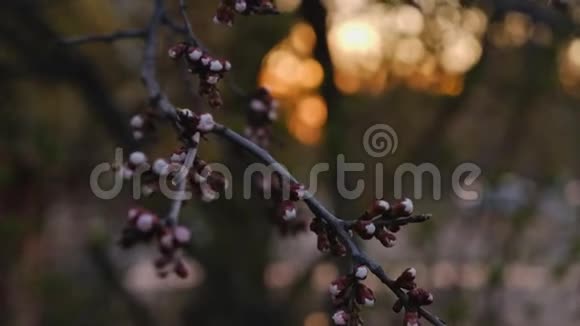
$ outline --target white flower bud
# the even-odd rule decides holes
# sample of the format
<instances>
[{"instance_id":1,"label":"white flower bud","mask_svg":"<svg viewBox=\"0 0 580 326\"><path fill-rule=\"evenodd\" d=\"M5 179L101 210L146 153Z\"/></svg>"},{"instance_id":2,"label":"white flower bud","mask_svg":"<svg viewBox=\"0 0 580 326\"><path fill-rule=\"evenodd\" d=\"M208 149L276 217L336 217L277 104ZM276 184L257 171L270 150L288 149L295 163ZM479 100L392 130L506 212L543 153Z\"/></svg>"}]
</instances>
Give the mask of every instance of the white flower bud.
<instances>
[{"instance_id":1,"label":"white flower bud","mask_svg":"<svg viewBox=\"0 0 580 326\"><path fill-rule=\"evenodd\" d=\"M360 265L362 266L358 266L355 271L355 277L360 280L365 280L368 274L368 269L366 266Z\"/></svg>"},{"instance_id":2,"label":"white flower bud","mask_svg":"<svg viewBox=\"0 0 580 326\"><path fill-rule=\"evenodd\" d=\"M193 118L194 115L192 111L188 109L178 109L178 113L184 117L187 118Z\"/></svg>"},{"instance_id":3,"label":"white flower bud","mask_svg":"<svg viewBox=\"0 0 580 326\"><path fill-rule=\"evenodd\" d=\"M186 154L182 152L183 153L173 153L170 158L170 161L174 163L183 163L185 159L186 155Z\"/></svg>"},{"instance_id":4,"label":"white flower bud","mask_svg":"<svg viewBox=\"0 0 580 326\"><path fill-rule=\"evenodd\" d=\"M207 132L211 131L215 127L215 123L211 114L207 113L200 115L199 120L197 127L198 130L203 132Z\"/></svg>"},{"instance_id":5,"label":"white flower bud","mask_svg":"<svg viewBox=\"0 0 580 326\"><path fill-rule=\"evenodd\" d=\"M188 57L192 60L194 61L198 61L203 55L203 53L200 49L196 49L188 53Z\"/></svg>"},{"instance_id":6,"label":"white flower bud","mask_svg":"<svg viewBox=\"0 0 580 326\"><path fill-rule=\"evenodd\" d=\"M134 130L136 131L133 131L133 137L135 140L139 140L143 139L144 135L142 131L138 130Z\"/></svg>"},{"instance_id":7,"label":"white flower bud","mask_svg":"<svg viewBox=\"0 0 580 326\"><path fill-rule=\"evenodd\" d=\"M128 180L132 178L133 176L133 170L132 170L127 167L122 167L121 170L121 174L123 178L123 179Z\"/></svg>"},{"instance_id":8,"label":"white flower bud","mask_svg":"<svg viewBox=\"0 0 580 326\"><path fill-rule=\"evenodd\" d=\"M340 326L345 325L347 324L349 317L348 319L348 314L344 311L342 310L340 310L333 314L332 319L335 324Z\"/></svg>"},{"instance_id":9,"label":"white flower bud","mask_svg":"<svg viewBox=\"0 0 580 326\"><path fill-rule=\"evenodd\" d=\"M329 292L332 296L336 296L340 294L341 290L339 288L338 284L331 284L329 287Z\"/></svg>"},{"instance_id":10,"label":"white flower bud","mask_svg":"<svg viewBox=\"0 0 580 326\"><path fill-rule=\"evenodd\" d=\"M169 165L164 159L158 159L154 162L153 167L153 172L159 175L164 175L168 173L168 169Z\"/></svg>"},{"instance_id":11,"label":"white flower bud","mask_svg":"<svg viewBox=\"0 0 580 326\"><path fill-rule=\"evenodd\" d=\"M262 101L257 99L253 99L250 103L250 105L251 109L258 112L262 112L266 110L266 107Z\"/></svg>"},{"instance_id":12,"label":"white flower bud","mask_svg":"<svg viewBox=\"0 0 580 326\"><path fill-rule=\"evenodd\" d=\"M213 85L217 84L217 83L219 80L219 76L215 75L212 75L208 76L206 80L209 84Z\"/></svg>"},{"instance_id":13,"label":"white flower bud","mask_svg":"<svg viewBox=\"0 0 580 326\"><path fill-rule=\"evenodd\" d=\"M384 211L388 211L390 209L390 205L387 201L383 200L380 200L377 202L377 206L381 207Z\"/></svg>"},{"instance_id":14,"label":"white flower bud","mask_svg":"<svg viewBox=\"0 0 580 326\"><path fill-rule=\"evenodd\" d=\"M206 66L210 63L211 59L212 58L210 58L206 56L207 57L202 57L201 59L201 63L205 66Z\"/></svg>"},{"instance_id":15,"label":"white flower bud","mask_svg":"<svg viewBox=\"0 0 580 326\"><path fill-rule=\"evenodd\" d=\"M375 302L375 300L370 298L364 298L364 306L369 307L370 307L374 306Z\"/></svg>"},{"instance_id":16,"label":"white flower bud","mask_svg":"<svg viewBox=\"0 0 580 326\"><path fill-rule=\"evenodd\" d=\"M148 232L152 230L154 223L155 217L150 214L146 213L141 215L137 218L136 225L137 229L141 231L142 232Z\"/></svg>"},{"instance_id":17,"label":"white flower bud","mask_svg":"<svg viewBox=\"0 0 580 326\"><path fill-rule=\"evenodd\" d=\"M212 60L210 63L210 70L216 72L218 72L222 71L224 67L222 63L218 60Z\"/></svg>"},{"instance_id":18,"label":"white flower bud","mask_svg":"<svg viewBox=\"0 0 580 326\"><path fill-rule=\"evenodd\" d=\"M189 242L191 238L191 234L190 230L185 227L181 226L177 226L174 231L174 235L177 242L181 243L179 244L184 244Z\"/></svg>"},{"instance_id":19,"label":"white flower bud","mask_svg":"<svg viewBox=\"0 0 580 326\"><path fill-rule=\"evenodd\" d=\"M137 114L132 117L130 121L130 126L133 128L142 128L144 125L145 121L143 117L141 115Z\"/></svg>"},{"instance_id":20,"label":"white flower bud","mask_svg":"<svg viewBox=\"0 0 580 326\"><path fill-rule=\"evenodd\" d=\"M143 164L146 163L147 160L146 155L142 152L134 152L132 153L131 153L129 158L129 162L135 166L138 166Z\"/></svg>"},{"instance_id":21,"label":"white flower bud","mask_svg":"<svg viewBox=\"0 0 580 326\"><path fill-rule=\"evenodd\" d=\"M413 213L414 208L412 200L408 198L405 198L401 203L404 207L404 209L405 213L409 214L409 215Z\"/></svg>"},{"instance_id":22,"label":"white flower bud","mask_svg":"<svg viewBox=\"0 0 580 326\"><path fill-rule=\"evenodd\" d=\"M368 235L372 235L375 234L376 230L376 227L374 223L370 223L364 226L365 230L365 231Z\"/></svg>"},{"instance_id":23,"label":"white flower bud","mask_svg":"<svg viewBox=\"0 0 580 326\"><path fill-rule=\"evenodd\" d=\"M135 218L136 218L139 213L139 209L135 208L133 208L128 211L128 219L131 220Z\"/></svg>"},{"instance_id":24,"label":"white flower bud","mask_svg":"<svg viewBox=\"0 0 580 326\"><path fill-rule=\"evenodd\" d=\"M295 208L293 207L289 207L285 209L283 217L284 220L287 221L295 219L297 216L297 212Z\"/></svg>"},{"instance_id":25,"label":"white flower bud","mask_svg":"<svg viewBox=\"0 0 580 326\"><path fill-rule=\"evenodd\" d=\"M244 0L236 0L235 5L235 10L240 13L242 13L246 10L247 6L246 1Z\"/></svg>"},{"instance_id":26,"label":"white flower bud","mask_svg":"<svg viewBox=\"0 0 580 326\"><path fill-rule=\"evenodd\" d=\"M231 70L232 66L232 65L229 61L225 60L224 65L225 70L227 71Z\"/></svg>"}]
</instances>

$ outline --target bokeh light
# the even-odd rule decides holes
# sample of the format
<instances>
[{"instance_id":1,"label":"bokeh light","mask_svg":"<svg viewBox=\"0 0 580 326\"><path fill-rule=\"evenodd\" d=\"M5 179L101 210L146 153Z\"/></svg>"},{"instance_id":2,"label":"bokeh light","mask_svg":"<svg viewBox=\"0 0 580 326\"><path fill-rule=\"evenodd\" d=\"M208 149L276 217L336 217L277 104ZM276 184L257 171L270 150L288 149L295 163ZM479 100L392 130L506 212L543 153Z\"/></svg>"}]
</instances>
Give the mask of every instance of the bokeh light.
<instances>
[{"instance_id":1,"label":"bokeh light","mask_svg":"<svg viewBox=\"0 0 580 326\"><path fill-rule=\"evenodd\" d=\"M415 0L415 5L403 4L388 4L371 1L328 1L329 21L328 42L335 70L334 82L338 89L345 94L353 94L362 92L379 95L393 85L405 85L417 90L438 94L459 95L463 89L463 76L478 63L482 54L481 38L485 35L488 25L488 18L480 8L463 8L456 1ZM337 2L357 9L348 11L337 7ZM511 18L515 25L523 23L521 18Z\"/></svg>"},{"instance_id":2,"label":"bokeh light","mask_svg":"<svg viewBox=\"0 0 580 326\"><path fill-rule=\"evenodd\" d=\"M301 4L301 0L276 0L275 3L279 11L284 12L292 12L296 10L300 5Z\"/></svg>"},{"instance_id":3,"label":"bokeh light","mask_svg":"<svg viewBox=\"0 0 580 326\"><path fill-rule=\"evenodd\" d=\"M323 98L319 94L314 96L308 96L300 100L297 105L295 111L298 120L307 126L311 128L319 128L325 124L327 117L327 109L326 104Z\"/></svg>"},{"instance_id":4,"label":"bokeh light","mask_svg":"<svg viewBox=\"0 0 580 326\"><path fill-rule=\"evenodd\" d=\"M328 314L324 312L315 312L308 314L304 320L304 326L326 326L330 325Z\"/></svg>"}]
</instances>

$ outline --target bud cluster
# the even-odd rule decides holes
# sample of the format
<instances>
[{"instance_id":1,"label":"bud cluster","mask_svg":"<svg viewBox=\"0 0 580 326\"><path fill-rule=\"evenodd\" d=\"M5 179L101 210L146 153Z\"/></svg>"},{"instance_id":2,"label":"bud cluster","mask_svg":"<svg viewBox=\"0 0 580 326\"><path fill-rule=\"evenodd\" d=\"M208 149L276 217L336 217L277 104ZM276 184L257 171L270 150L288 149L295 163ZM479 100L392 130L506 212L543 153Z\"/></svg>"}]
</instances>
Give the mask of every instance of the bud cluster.
<instances>
[{"instance_id":1,"label":"bud cluster","mask_svg":"<svg viewBox=\"0 0 580 326\"><path fill-rule=\"evenodd\" d=\"M420 326L418 308L422 306L429 305L434 301L433 295L427 291L421 288L418 288L415 282L416 274L416 270L412 267L404 270L402 274L395 280L395 286L407 292L408 300L406 304L403 304L400 299L395 302L393 309L397 314L405 307L405 312L403 322L403 326Z\"/></svg>"},{"instance_id":2,"label":"bud cluster","mask_svg":"<svg viewBox=\"0 0 580 326\"><path fill-rule=\"evenodd\" d=\"M390 203L384 200L376 200L371 205L356 221L347 227L363 239L368 240L375 238L380 241L383 246L388 247L393 247L397 239L394 233L400 231L400 224L389 224L389 222L402 217L409 217L413 212L413 203L411 199L405 198L405 199Z\"/></svg>"},{"instance_id":3,"label":"bud cluster","mask_svg":"<svg viewBox=\"0 0 580 326\"><path fill-rule=\"evenodd\" d=\"M142 114L136 114L132 116L129 123L132 131L133 138L138 141L144 139L145 135L155 130L154 121L155 116L151 113L144 113Z\"/></svg>"},{"instance_id":4,"label":"bud cluster","mask_svg":"<svg viewBox=\"0 0 580 326\"><path fill-rule=\"evenodd\" d=\"M158 190L160 182L165 182L177 177L183 167L187 154L187 149L184 147L180 147L171 154L168 159L164 158L159 158L154 161L152 165L148 163L147 157L143 152L137 151L130 154L128 161L123 166L119 167L119 171L122 175L124 179L129 180L135 178L140 178L141 188L142 195L148 196ZM188 174L188 180L187 185L189 189L205 202L213 201L219 197L219 193L224 191L228 186L227 181L223 174L212 170L209 164L198 157L196 157Z\"/></svg>"},{"instance_id":5,"label":"bud cluster","mask_svg":"<svg viewBox=\"0 0 580 326\"><path fill-rule=\"evenodd\" d=\"M347 250L343 243L340 240L334 229L319 217L314 217L310 225L310 230L317 235L317 247L321 252L330 253L336 256L346 256Z\"/></svg>"},{"instance_id":6,"label":"bud cluster","mask_svg":"<svg viewBox=\"0 0 580 326\"><path fill-rule=\"evenodd\" d=\"M143 152L135 151L130 154L128 160L124 165L117 168L123 179L128 180L135 178L140 178L141 192L144 196L150 196L158 187L159 174L156 174L148 162L148 158Z\"/></svg>"},{"instance_id":7,"label":"bud cluster","mask_svg":"<svg viewBox=\"0 0 580 326\"><path fill-rule=\"evenodd\" d=\"M367 267L363 265L358 265L350 275L342 276L331 283L329 287L329 291L331 295L333 304L336 310L332 317L333 321L335 325L362 325L363 322L359 315L360 306L372 307L375 302L374 292L360 281L365 280L369 272Z\"/></svg>"},{"instance_id":8,"label":"bud cluster","mask_svg":"<svg viewBox=\"0 0 580 326\"><path fill-rule=\"evenodd\" d=\"M236 14L246 15L244 16L253 15L274 15L279 13L275 6L274 2L271 0L222 0L213 19L214 23L219 24L224 24L232 27Z\"/></svg>"},{"instance_id":9,"label":"bud cluster","mask_svg":"<svg viewBox=\"0 0 580 326\"><path fill-rule=\"evenodd\" d=\"M213 130L216 125L212 115L210 113L206 113L198 115L194 113L189 109L177 109L178 124L183 128L183 137L188 141L198 142L192 137L197 133L205 134Z\"/></svg>"},{"instance_id":10,"label":"bud cluster","mask_svg":"<svg viewBox=\"0 0 580 326\"><path fill-rule=\"evenodd\" d=\"M160 276L166 276L172 271L181 278L187 277L188 273L187 267L180 256L180 249L187 245L191 239L191 233L189 229L184 226L174 225L168 225L161 220L158 216L142 208L131 208L128 213L127 223L123 231L119 244L124 248L130 248L140 243L146 243L155 242L162 257L156 260L155 265Z\"/></svg>"},{"instance_id":11,"label":"bud cluster","mask_svg":"<svg viewBox=\"0 0 580 326\"><path fill-rule=\"evenodd\" d=\"M264 88L259 88L251 97L247 114L247 125L245 132L246 137L259 146L265 148L269 146L271 134L271 125L277 118L277 112L278 102L273 98L268 90Z\"/></svg>"},{"instance_id":12,"label":"bud cluster","mask_svg":"<svg viewBox=\"0 0 580 326\"><path fill-rule=\"evenodd\" d=\"M227 60L215 58L211 56L201 48L197 47L185 42L180 42L169 49L168 54L170 58L176 60L184 58L188 65L189 72L198 76L200 81L199 90L199 94L207 97L209 105L213 108L220 108L223 104L220 92L217 87L217 84L232 67L231 63Z\"/></svg>"},{"instance_id":13,"label":"bud cluster","mask_svg":"<svg viewBox=\"0 0 580 326\"><path fill-rule=\"evenodd\" d=\"M281 225L285 225L294 221L297 219L297 211L296 202L300 201L304 198L306 191L303 185L292 182L289 187L289 196L284 194L282 188L277 186L279 183L274 184L272 190L272 195L275 205L275 222Z\"/></svg>"},{"instance_id":14,"label":"bud cluster","mask_svg":"<svg viewBox=\"0 0 580 326\"><path fill-rule=\"evenodd\" d=\"M219 198L219 193L224 191L228 186L227 180L222 173L212 170L210 166L204 161L200 159L196 159L188 176L189 185L190 185L194 193L198 194L202 201L207 202L213 201Z\"/></svg>"}]
</instances>

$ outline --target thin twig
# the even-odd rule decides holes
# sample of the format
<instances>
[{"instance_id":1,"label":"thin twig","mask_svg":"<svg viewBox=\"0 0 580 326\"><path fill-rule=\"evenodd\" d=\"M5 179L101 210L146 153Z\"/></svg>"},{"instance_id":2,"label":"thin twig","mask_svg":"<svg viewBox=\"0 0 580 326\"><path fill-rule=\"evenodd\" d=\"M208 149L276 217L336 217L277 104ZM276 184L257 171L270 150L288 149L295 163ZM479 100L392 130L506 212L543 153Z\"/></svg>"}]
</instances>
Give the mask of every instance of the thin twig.
<instances>
[{"instance_id":1,"label":"thin twig","mask_svg":"<svg viewBox=\"0 0 580 326\"><path fill-rule=\"evenodd\" d=\"M191 41L198 43L194 34L191 23L188 17L187 12L187 5L185 0L179 0L179 3L181 15L185 24L188 35Z\"/></svg>"},{"instance_id":2,"label":"thin twig","mask_svg":"<svg viewBox=\"0 0 580 326\"><path fill-rule=\"evenodd\" d=\"M73 37L62 40L60 43L66 45L77 45L85 43L89 43L102 42L109 43L120 40L131 39L141 39L146 36L147 30L145 29L134 29L130 30L122 30L114 32L110 34L94 35L89 35L77 37Z\"/></svg>"},{"instance_id":3,"label":"thin twig","mask_svg":"<svg viewBox=\"0 0 580 326\"><path fill-rule=\"evenodd\" d=\"M174 198L169 212L167 216L167 220L173 225L177 225L182 205L185 198L185 193L187 182L187 177L191 168L192 168L194 162L197 154L199 141L200 139L200 134L196 133L193 137L196 144L189 148L183 165L174 180L177 185L178 189L178 193L177 198Z\"/></svg>"},{"instance_id":4,"label":"thin twig","mask_svg":"<svg viewBox=\"0 0 580 326\"><path fill-rule=\"evenodd\" d=\"M409 224L418 223L422 223L427 221L431 218L431 214L419 214L421 215L416 215L405 217L401 217L394 219L379 219L372 222L377 226L389 227L396 226L403 226ZM346 222L346 226L351 227L356 223L354 221Z\"/></svg>"}]
</instances>

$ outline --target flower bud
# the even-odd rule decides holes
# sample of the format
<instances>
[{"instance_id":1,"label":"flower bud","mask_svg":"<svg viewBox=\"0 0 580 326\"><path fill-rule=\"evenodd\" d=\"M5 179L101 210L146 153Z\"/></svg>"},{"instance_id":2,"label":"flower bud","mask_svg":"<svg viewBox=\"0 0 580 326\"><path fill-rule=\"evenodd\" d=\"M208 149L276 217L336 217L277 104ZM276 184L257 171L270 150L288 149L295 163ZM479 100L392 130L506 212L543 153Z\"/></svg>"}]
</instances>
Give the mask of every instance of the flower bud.
<instances>
[{"instance_id":1,"label":"flower bud","mask_svg":"<svg viewBox=\"0 0 580 326\"><path fill-rule=\"evenodd\" d=\"M174 235L176 242L180 244L181 245L187 244L191 239L191 233L189 229L183 226L176 226L174 230Z\"/></svg>"},{"instance_id":2,"label":"flower bud","mask_svg":"<svg viewBox=\"0 0 580 326\"><path fill-rule=\"evenodd\" d=\"M211 60L209 64L209 69L214 72L220 72L224 69L224 65L218 60Z\"/></svg>"},{"instance_id":3,"label":"flower bud","mask_svg":"<svg viewBox=\"0 0 580 326\"><path fill-rule=\"evenodd\" d=\"M199 123L198 121L197 129L202 132L208 132L212 130L215 126L215 122L212 115L208 113L206 113L199 116Z\"/></svg>"},{"instance_id":4,"label":"flower bud","mask_svg":"<svg viewBox=\"0 0 580 326\"><path fill-rule=\"evenodd\" d=\"M348 280L343 276L331 282L329 289L330 294L334 297L339 296L342 291L346 288L348 284Z\"/></svg>"},{"instance_id":5,"label":"flower bud","mask_svg":"<svg viewBox=\"0 0 580 326\"><path fill-rule=\"evenodd\" d=\"M369 307L373 306L375 302L375 297L373 291L369 288L363 284L359 284L357 288L356 295L355 299L358 304L363 305Z\"/></svg>"},{"instance_id":6,"label":"flower bud","mask_svg":"<svg viewBox=\"0 0 580 326\"><path fill-rule=\"evenodd\" d=\"M303 199L306 192L306 191L303 185L293 183L290 187L290 199L293 201L298 201Z\"/></svg>"},{"instance_id":7,"label":"flower bud","mask_svg":"<svg viewBox=\"0 0 580 326\"><path fill-rule=\"evenodd\" d=\"M131 208L128 212L128 219L130 222L134 222L138 215L140 214L141 210L138 208Z\"/></svg>"},{"instance_id":8,"label":"flower bud","mask_svg":"<svg viewBox=\"0 0 580 326\"><path fill-rule=\"evenodd\" d=\"M183 54L186 50L188 46L186 43L180 43L172 47L168 50L168 54L171 59L177 59L183 55Z\"/></svg>"},{"instance_id":9,"label":"flower bud","mask_svg":"<svg viewBox=\"0 0 580 326\"><path fill-rule=\"evenodd\" d=\"M343 310L339 310L333 314L332 319L335 324L336 325L340 326L345 325L347 325L350 315Z\"/></svg>"},{"instance_id":10,"label":"flower bud","mask_svg":"<svg viewBox=\"0 0 580 326\"><path fill-rule=\"evenodd\" d=\"M154 163L152 169L155 174L160 175L164 175L168 174L169 170L169 163L163 159L157 159Z\"/></svg>"},{"instance_id":11,"label":"flower bud","mask_svg":"<svg viewBox=\"0 0 580 326\"><path fill-rule=\"evenodd\" d=\"M388 248L392 247L395 245L396 241L397 240L395 235L385 230L386 229L381 228L377 233L375 237L380 241L382 245Z\"/></svg>"},{"instance_id":12,"label":"flower bud","mask_svg":"<svg viewBox=\"0 0 580 326\"><path fill-rule=\"evenodd\" d=\"M357 279L362 280L366 279L366 278L368 274L368 269L367 267L363 265L358 265L355 270L354 275Z\"/></svg>"},{"instance_id":13,"label":"flower bud","mask_svg":"<svg viewBox=\"0 0 580 326\"><path fill-rule=\"evenodd\" d=\"M401 201L398 202L394 205L393 206L392 210L393 214L397 217L405 217L409 216L413 213L414 207L412 200L408 198L406 198Z\"/></svg>"},{"instance_id":14,"label":"flower bud","mask_svg":"<svg viewBox=\"0 0 580 326\"><path fill-rule=\"evenodd\" d=\"M148 233L149 232L153 229L154 225L156 222L156 217L153 215L148 213L144 213L144 214L139 215L136 220L136 226L138 230L144 233Z\"/></svg>"},{"instance_id":15,"label":"flower bud","mask_svg":"<svg viewBox=\"0 0 580 326\"><path fill-rule=\"evenodd\" d=\"M404 317L403 320L403 326L420 326L418 311L405 311Z\"/></svg>"},{"instance_id":16,"label":"flower bud","mask_svg":"<svg viewBox=\"0 0 580 326\"><path fill-rule=\"evenodd\" d=\"M139 129L143 127L145 123L145 121L143 117L139 114L137 114L132 117L130 121L130 125L132 128Z\"/></svg>"},{"instance_id":17,"label":"flower bud","mask_svg":"<svg viewBox=\"0 0 580 326\"><path fill-rule=\"evenodd\" d=\"M408 292L408 295L410 304L417 306L429 305L430 304L434 301L434 298L432 294L424 289L420 288L415 288Z\"/></svg>"},{"instance_id":18,"label":"flower bud","mask_svg":"<svg viewBox=\"0 0 580 326\"><path fill-rule=\"evenodd\" d=\"M375 224L371 221L361 220L357 220L353 226L353 230L362 238L366 240L371 239L375 233L377 229Z\"/></svg>"},{"instance_id":19,"label":"flower bud","mask_svg":"<svg viewBox=\"0 0 580 326\"><path fill-rule=\"evenodd\" d=\"M199 61L204 54L202 50L198 48L194 47L190 47L188 50L188 58L192 61L196 62Z\"/></svg>"},{"instance_id":20,"label":"flower bud","mask_svg":"<svg viewBox=\"0 0 580 326\"><path fill-rule=\"evenodd\" d=\"M401 275L396 279L396 283L399 287L407 290L411 290L415 288L416 286L415 280L416 276L416 272L415 268L410 267L410 268L405 269Z\"/></svg>"},{"instance_id":21,"label":"flower bud","mask_svg":"<svg viewBox=\"0 0 580 326\"><path fill-rule=\"evenodd\" d=\"M297 213L296 208L293 202L289 201L285 201L280 204L280 206L282 219L285 221L289 221L294 219L297 217Z\"/></svg>"},{"instance_id":22,"label":"flower bud","mask_svg":"<svg viewBox=\"0 0 580 326\"><path fill-rule=\"evenodd\" d=\"M247 8L247 4L245 0L236 0L235 3L235 10L240 13L243 13Z\"/></svg>"},{"instance_id":23,"label":"flower bud","mask_svg":"<svg viewBox=\"0 0 580 326\"><path fill-rule=\"evenodd\" d=\"M145 154L142 152L137 151L130 154L129 159L129 163L133 165L134 166L138 166L143 164L146 163L147 159Z\"/></svg>"},{"instance_id":24,"label":"flower bud","mask_svg":"<svg viewBox=\"0 0 580 326\"><path fill-rule=\"evenodd\" d=\"M176 262L174 266L174 271L178 277L183 278L181 279L187 278L187 277L189 274L188 270L185 264L182 260L180 260Z\"/></svg>"}]
</instances>

